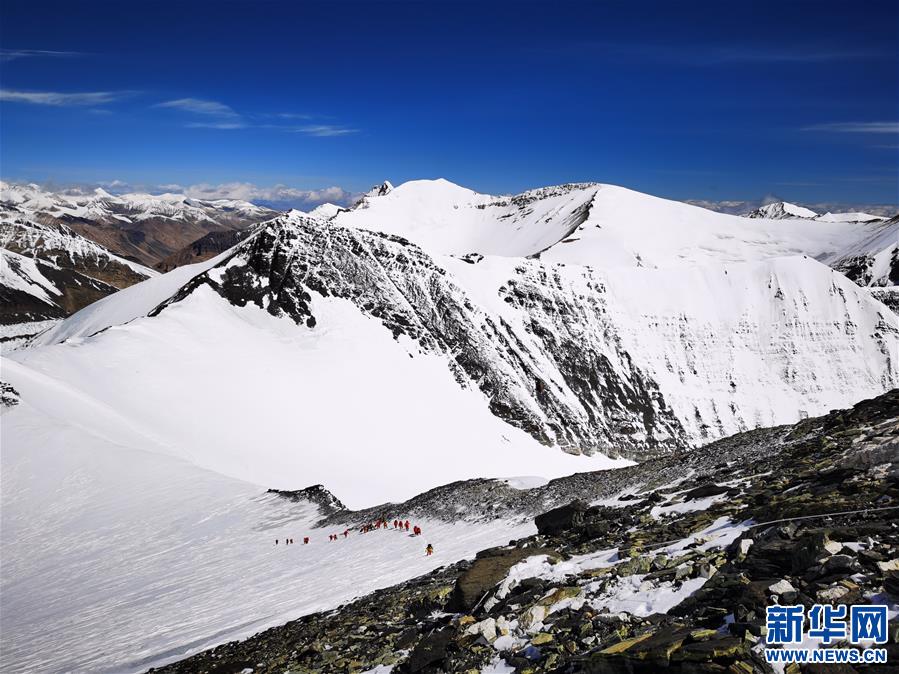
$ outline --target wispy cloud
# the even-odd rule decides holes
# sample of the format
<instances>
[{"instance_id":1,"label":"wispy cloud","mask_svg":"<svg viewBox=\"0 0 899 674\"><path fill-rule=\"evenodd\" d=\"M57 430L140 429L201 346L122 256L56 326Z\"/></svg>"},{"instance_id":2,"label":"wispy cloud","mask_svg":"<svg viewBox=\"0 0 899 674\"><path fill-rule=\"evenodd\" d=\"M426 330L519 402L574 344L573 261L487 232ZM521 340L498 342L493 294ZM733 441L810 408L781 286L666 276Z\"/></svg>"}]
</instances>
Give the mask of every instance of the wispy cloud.
<instances>
[{"instance_id":1,"label":"wispy cloud","mask_svg":"<svg viewBox=\"0 0 899 674\"><path fill-rule=\"evenodd\" d=\"M158 103L151 107L181 111L202 118L189 121L184 125L188 128L226 130L246 129L251 128L303 134L318 137L336 137L357 133L358 129L337 124L311 123L302 125L290 124L290 121L301 120L309 122L316 119L329 119L321 116L302 113L241 113L225 103L208 99L188 97ZM273 123L272 120L284 120L284 123Z\"/></svg>"},{"instance_id":2,"label":"wispy cloud","mask_svg":"<svg viewBox=\"0 0 899 674\"><path fill-rule=\"evenodd\" d=\"M283 119L310 120L314 118L314 115L301 113L278 113L273 116Z\"/></svg>"},{"instance_id":3,"label":"wispy cloud","mask_svg":"<svg viewBox=\"0 0 899 674\"><path fill-rule=\"evenodd\" d=\"M19 59L33 57L68 57L79 56L80 52L65 51L37 50L33 49L0 49L0 62L7 62Z\"/></svg>"},{"instance_id":4,"label":"wispy cloud","mask_svg":"<svg viewBox=\"0 0 899 674\"><path fill-rule=\"evenodd\" d=\"M887 134L899 134L899 121L881 121L877 122L847 122L829 123L813 125L802 128L802 131L829 132L842 133L864 133Z\"/></svg>"},{"instance_id":5,"label":"wispy cloud","mask_svg":"<svg viewBox=\"0 0 899 674\"><path fill-rule=\"evenodd\" d=\"M709 67L775 64L796 65L892 58L892 54L879 50L862 47L851 49L836 49L829 45L809 43L803 44L767 44L763 42L737 44L684 42L589 41L571 43L563 47L535 47L540 51L562 51L601 57L607 60L632 63L654 63L683 67Z\"/></svg>"},{"instance_id":6,"label":"wispy cloud","mask_svg":"<svg viewBox=\"0 0 899 674\"><path fill-rule=\"evenodd\" d=\"M347 135L357 133L358 129L351 128L334 125L328 125L323 124L319 125L308 125L292 129L296 132L318 137L331 137Z\"/></svg>"},{"instance_id":7,"label":"wispy cloud","mask_svg":"<svg viewBox=\"0 0 899 674\"><path fill-rule=\"evenodd\" d=\"M737 47L728 46L700 48L694 60L698 62L709 61L721 64L734 63L823 63L837 61L857 60L871 57L875 53L865 50L839 50L800 45L782 46L757 45Z\"/></svg>"},{"instance_id":8,"label":"wispy cloud","mask_svg":"<svg viewBox=\"0 0 899 674\"><path fill-rule=\"evenodd\" d=\"M241 121L222 121L218 122L194 122L184 125L188 128L198 128L219 129L226 130L247 128L245 127L249 126Z\"/></svg>"},{"instance_id":9,"label":"wispy cloud","mask_svg":"<svg viewBox=\"0 0 899 674\"><path fill-rule=\"evenodd\" d=\"M130 92L87 92L71 93L23 91L7 89L0 89L0 101L64 107L71 106L94 106L113 102L125 97Z\"/></svg>"},{"instance_id":10,"label":"wispy cloud","mask_svg":"<svg viewBox=\"0 0 899 674\"><path fill-rule=\"evenodd\" d=\"M175 109L196 114L221 117L230 117L235 118L240 116L234 109L227 105L217 101L195 98L182 98L163 102L157 104L153 107Z\"/></svg>"}]
</instances>

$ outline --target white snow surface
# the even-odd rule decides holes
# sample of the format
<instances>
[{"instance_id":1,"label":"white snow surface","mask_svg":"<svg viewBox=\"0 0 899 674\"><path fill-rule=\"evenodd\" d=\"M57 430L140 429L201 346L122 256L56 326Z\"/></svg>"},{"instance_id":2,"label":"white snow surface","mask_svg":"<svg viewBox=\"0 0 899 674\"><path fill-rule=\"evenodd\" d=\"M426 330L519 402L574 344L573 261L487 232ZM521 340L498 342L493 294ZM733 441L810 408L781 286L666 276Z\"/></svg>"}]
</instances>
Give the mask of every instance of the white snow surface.
<instances>
[{"instance_id":1,"label":"white snow surface","mask_svg":"<svg viewBox=\"0 0 899 674\"><path fill-rule=\"evenodd\" d=\"M111 408L60 382L5 360L2 373L23 395L19 405L3 412L2 499L0 538L3 559L0 668L5 673L48 672L138 672L229 640L241 638L307 613L328 608L474 554L477 550L535 533L532 522L453 525L429 521L419 522L425 534L418 538L392 531L377 531L328 542L329 529L310 529L318 514L309 503L295 503L267 493L258 486L203 469L153 449L153 439L143 436ZM436 547L434 556L426 558L423 547L430 542ZM307 534L312 540L308 547L299 543ZM298 542L285 548L287 536Z\"/></svg>"},{"instance_id":2,"label":"white snow surface","mask_svg":"<svg viewBox=\"0 0 899 674\"><path fill-rule=\"evenodd\" d=\"M861 222L880 221L884 219L883 217L862 212L852 212L834 213L828 212L817 217L818 221L829 222L847 222L856 223Z\"/></svg>"},{"instance_id":3,"label":"white snow surface","mask_svg":"<svg viewBox=\"0 0 899 674\"><path fill-rule=\"evenodd\" d=\"M366 196L365 207L337 213L334 223L403 236L433 254L463 255L471 252L520 258L539 254L542 261L591 266L606 270L621 267L669 267L673 265L755 261L782 256L805 255L816 257L837 253L868 237L871 224L859 224L855 213L816 220L797 218L783 220L743 217L719 213L680 202L662 199L614 185L593 183L544 188L510 198L481 194L442 179L410 181L399 186L383 196Z\"/></svg>"},{"instance_id":4,"label":"white snow surface","mask_svg":"<svg viewBox=\"0 0 899 674\"><path fill-rule=\"evenodd\" d=\"M323 203L312 209L309 213L309 217L315 217L329 219L333 217L343 210L347 210L345 208L331 203Z\"/></svg>"},{"instance_id":5,"label":"white snow surface","mask_svg":"<svg viewBox=\"0 0 899 674\"><path fill-rule=\"evenodd\" d=\"M132 429L133 440L121 439L124 444L144 449L143 436L155 438L159 450L224 474L273 488L294 489L321 482L352 508L407 499L431 487L466 478L529 474L550 477L629 464L601 456L574 456L546 446L491 414L481 391L459 387L441 357L419 353L412 343L397 341L375 320L362 316L348 300L316 297L315 308L320 321L316 330L300 329L289 318L275 318L254 306L234 307L203 286L154 317L136 319L86 338L10 354L19 364L5 367L14 386L16 374L22 370L41 373L68 385L96 403L114 409Z\"/></svg>"}]
</instances>

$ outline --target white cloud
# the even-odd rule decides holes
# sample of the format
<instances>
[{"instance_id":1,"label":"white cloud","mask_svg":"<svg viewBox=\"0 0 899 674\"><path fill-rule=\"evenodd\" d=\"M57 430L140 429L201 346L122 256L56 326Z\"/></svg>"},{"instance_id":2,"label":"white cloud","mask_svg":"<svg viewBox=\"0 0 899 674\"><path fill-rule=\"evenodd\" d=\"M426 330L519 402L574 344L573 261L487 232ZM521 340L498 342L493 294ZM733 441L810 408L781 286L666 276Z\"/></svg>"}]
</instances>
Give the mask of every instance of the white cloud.
<instances>
[{"instance_id":1,"label":"white cloud","mask_svg":"<svg viewBox=\"0 0 899 674\"><path fill-rule=\"evenodd\" d=\"M90 92L72 93L23 91L6 89L0 89L0 101L26 103L39 105L60 106L93 106L113 102L123 97L126 92Z\"/></svg>"},{"instance_id":2,"label":"white cloud","mask_svg":"<svg viewBox=\"0 0 899 674\"><path fill-rule=\"evenodd\" d=\"M61 57L78 56L80 52L63 51L39 50L31 49L0 49L0 62L7 62L18 59L32 57Z\"/></svg>"},{"instance_id":3,"label":"white cloud","mask_svg":"<svg viewBox=\"0 0 899 674\"><path fill-rule=\"evenodd\" d=\"M240 121L229 122L224 121L222 122L199 122L189 123L185 125L188 128L199 128L222 129L226 129L224 130L246 128L247 125Z\"/></svg>"},{"instance_id":4,"label":"white cloud","mask_svg":"<svg viewBox=\"0 0 899 674\"><path fill-rule=\"evenodd\" d=\"M116 191L129 189L130 185L128 182L116 179L112 179L114 180L99 182L98 185L103 188Z\"/></svg>"},{"instance_id":5,"label":"white cloud","mask_svg":"<svg viewBox=\"0 0 899 674\"><path fill-rule=\"evenodd\" d=\"M276 205L283 207L307 208L326 202L330 202L345 206L354 199L354 194L338 186L334 186L317 189L300 189L280 184L269 187L260 186L246 182L232 182L219 184L201 183L182 188L183 192L190 197L200 199L236 199Z\"/></svg>"},{"instance_id":6,"label":"white cloud","mask_svg":"<svg viewBox=\"0 0 899 674\"><path fill-rule=\"evenodd\" d=\"M861 133L894 134L899 133L899 121L882 121L880 122L846 122L821 124L804 127L802 131L814 131L847 133Z\"/></svg>"},{"instance_id":7,"label":"white cloud","mask_svg":"<svg viewBox=\"0 0 899 674\"><path fill-rule=\"evenodd\" d=\"M295 129L296 132L318 137L332 137L358 133L356 129L333 125L328 125L323 124L319 125L308 125Z\"/></svg>"},{"instance_id":8,"label":"white cloud","mask_svg":"<svg viewBox=\"0 0 899 674\"><path fill-rule=\"evenodd\" d=\"M229 130L249 128L268 129L285 132L300 133L317 137L334 137L357 133L357 129L334 124L308 124L300 126L287 124L274 124L263 120L275 118L286 120L312 120L316 116L298 113L265 113L245 114L239 113L228 105L214 100L189 97L156 103L153 107L177 110L200 116L205 119L189 122L185 126L189 128L199 128L223 130Z\"/></svg>"},{"instance_id":9,"label":"white cloud","mask_svg":"<svg viewBox=\"0 0 899 674\"><path fill-rule=\"evenodd\" d=\"M217 101L194 98L182 98L158 103L155 107L176 109L196 114L224 117L239 117L238 113L233 110L230 106Z\"/></svg>"}]
</instances>

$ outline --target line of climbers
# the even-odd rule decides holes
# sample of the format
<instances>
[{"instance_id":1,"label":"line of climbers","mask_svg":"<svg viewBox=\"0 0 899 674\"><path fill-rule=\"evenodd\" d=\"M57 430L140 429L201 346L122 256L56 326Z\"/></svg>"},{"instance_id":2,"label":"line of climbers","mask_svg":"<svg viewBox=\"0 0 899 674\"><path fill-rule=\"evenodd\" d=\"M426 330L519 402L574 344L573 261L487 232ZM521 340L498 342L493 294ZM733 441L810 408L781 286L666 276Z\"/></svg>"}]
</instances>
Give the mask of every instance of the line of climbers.
<instances>
[{"instance_id":1,"label":"line of climbers","mask_svg":"<svg viewBox=\"0 0 899 674\"><path fill-rule=\"evenodd\" d=\"M382 529L386 531L390 528L390 523L385 519L378 519L371 523L362 524L359 528L359 533L367 533L374 530ZM395 519L392 523L393 529L396 530L410 532L410 520ZM417 525L411 525L412 535L417 536L422 535L422 529ZM433 547L429 542L426 547L426 555L429 556L433 554ZM339 540L340 534L329 534L329 541L334 541ZM294 544L294 538L284 538L284 545ZM350 529L346 529L341 533L344 538L349 537ZM303 544L306 545L310 543L310 537L307 536L303 538ZM279 539L275 539L275 544L279 546Z\"/></svg>"}]
</instances>

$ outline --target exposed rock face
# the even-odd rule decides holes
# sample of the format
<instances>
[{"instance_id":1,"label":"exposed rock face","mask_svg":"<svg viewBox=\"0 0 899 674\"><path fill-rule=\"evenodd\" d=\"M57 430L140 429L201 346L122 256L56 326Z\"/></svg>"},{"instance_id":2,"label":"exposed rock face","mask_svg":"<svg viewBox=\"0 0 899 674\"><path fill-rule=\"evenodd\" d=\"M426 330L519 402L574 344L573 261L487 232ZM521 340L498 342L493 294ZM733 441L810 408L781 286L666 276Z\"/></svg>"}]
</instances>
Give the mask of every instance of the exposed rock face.
<instances>
[{"instance_id":1,"label":"exposed rock face","mask_svg":"<svg viewBox=\"0 0 899 674\"><path fill-rule=\"evenodd\" d=\"M5 382L0 381L0 407L12 407L19 404L20 397L18 391L11 385Z\"/></svg>"},{"instance_id":2,"label":"exposed rock face","mask_svg":"<svg viewBox=\"0 0 899 674\"><path fill-rule=\"evenodd\" d=\"M32 259L2 251L2 264L6 267L3 273L3 281L0 285L0 326L43 321L63 318L119 289L111 285L69 268L61 267L38 258Z\"/></svg>"},{"instance_id":3,"label":"exposed rock face","mask_svg":"<svg viewBox=\"0 0 899 674\"><path fill-rule=\"evenodd\" d=\"M899 287L886 287L884 288L872 288L871 290L873 297L884 304L891 309L894 313L899 314Z\"/></svg>"},{"instance_id":4,"label":"exposed rock face","mask_svg":"<svg viewBox=\"0 0 899 674\"><path fill-rule=\"evenodd\" d=\"M359 672L392 665L395 672L467 672L503 663L517 673L723 672L770 673L763 656L765 609L771 602L849 604L899 600L899 394L897 390L856 406L792 426L744 433L696 450L699 458L687 471L681 458L663 457L628 469L564 478L568 494L576 496L613 492L597 504L558 509L540 520L558 524L549 531L482 553L477 559L452 565L328 612L308 616L240 642L230 643L157 670L167 672L236 672L247 666L261 673L290 671ZM899 656L899 635L894 624L886 647L890 661ZM653 611L653 603L662 593L675 598ZM546 501L547 491L528 496L535 502Z\"/></svg>"},{"instance_id":5,"label":"exposed rock face","mask_svg":"<svg viewBox=\"0 0 899 674\"><path fill-rule=\"evenodd\" d=\"M141 281L152 275L152 271L115 255L101 246L79 235L65 225L55 224L44 225L22 217L11 217L0 209L0 244L4 269L0 271L0 325L34 323L63 318L96 301L120 289Z\"/></svg>"},{"instance_id":6,"label":"exposed rock face","mask_svg":"<svg viewBox=\"0 0 899 674\"><path fill-rule=\"evenodd\" d=\"M614 279L584 268L525 261L432 258L407 240L292 214L272 221L248 238L214 268L192 280L154 314L205 284L237 307L252 303L277 316L288 316L304 329L317 329L316 297L343 298L383 325L399 340L411 339L410 350L441 354L461 386L481 389L492 413L544 443L570 452L638 456L694 445L739 430L797 418L811 410L829 409L837 395L851 399L895 385L899 371L890 354L899 337L899 328L867 294L812 260L776 261L707 278L704 270L687 270L679 276L659 272L656 284L670 284L671 302L645 297L652 305L635 306L628 278ZM745 293L746 283L760 287L760 297L752 297L734 320L714 306L687 315L673 304L708 283L733 284L733 294ZM771 323L772 306L780 317Z\"/></svg>"},{"instance_id":7,"label":"exposed rock face","mask_svg":"<svg viewBox=\"0 0 899 674\"><path fill-rule=\"evenodd\" d=\"M133 262L120 258L101 246L81 236L65 225L44 225L20 218L9 219L4 217L0 221L0 246L10 251L49 262L63 270L70 270L95 279L118 289L124 288L146 279L151 272Z\"/></svg>"},{"instance_id":8,"label":"exposed rock face","mask_svg":"<svg viewBox=\"0 0 899 674\"><path fill-rule=\"evenodd\" d=\"M346 506L335 496L322 485L314 485L303 489L292 491L287 491L270 489L268 493L273 493L293 501L303 501L310 502L318 506L320 513L325 517L346 511Z\"/></svg>"},{"instance_id":9,"label":"exposed rock face","mask_svg":"<svg viewBox=\"0 0 899 674\"><path fill-rule=\"evenodd\" d=\"M197 263L210 259L236 245L250 234L250 230L225 230L211 232L203 236L187 246L163 259L155 265L155 269L163 273L184 265Z\"/></svg>"}]
</instances>

